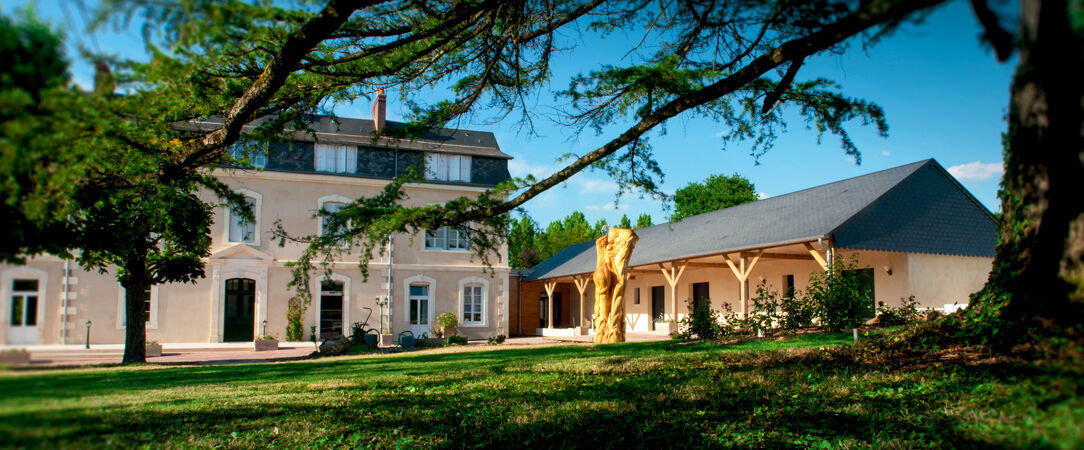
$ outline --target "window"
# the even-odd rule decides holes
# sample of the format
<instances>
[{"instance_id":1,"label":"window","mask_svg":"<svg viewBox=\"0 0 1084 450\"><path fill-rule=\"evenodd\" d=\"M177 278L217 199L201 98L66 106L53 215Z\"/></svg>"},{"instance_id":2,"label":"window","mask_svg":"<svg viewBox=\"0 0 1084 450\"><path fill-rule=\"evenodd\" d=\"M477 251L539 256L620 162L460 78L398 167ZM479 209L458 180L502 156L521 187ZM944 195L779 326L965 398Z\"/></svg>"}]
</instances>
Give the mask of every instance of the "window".
<instances>
[{"instance_id":1,"label":"window","mask_svg":"<svg viewBox=\"0 0 1084 450\"><path fill-rule=\"evenodd\" d=\"M147 328L157 328L158 284L147 288L142 310ZM121 286L119 290L117 310L117 328L123 328L126 324L126 289Z\"/></svg>"},{"instance_id":2,"label":"window","mask_svg":"<svg viewBox=\"0 0 1084 450\"><path fill-rule=\"evenodd\" d=\"M411 325L424 325L428 324L429 285L410 285L409 290L409 303L408 320Z\"/></svg>"},{"instance_id":3,"label":"window","mask_svg":"<svg viewBox=\"0 0 1084 450\"><path fill-rule=\"evenodd\" d=\"M229 242L240 242L252 244L256 244L256 221L250 221L245 219L236 208L230 208L230 215ZM257 206L256 199L247 196L245 200L249 206L258 222L259 212Z\"/></svg>"},{"instance_id":4,"label":"window","mask_svg":"<svg viewBox=\"0 0 1084 450\"><path fill-rule=\"evenodd\" d=\"M39 293L38 288L40 282L36 279L13 279L12 284L10 326L37 326L37 321Z\"/></svg>"},{"instance_id":5,"label":"window","mask_svg":"<svg viewBox=\"0 0 1084 450\"><path fill-rule=\"evenodd\" d=\"M540 295L540 302L539 306L540 328L548 328L548 309L547 305L548 301L548 297L547 293L543 292Z\"/></svg>"},{"instance_id":6,"label":"window","mask_svg":"<svg viewBox=\"0 0 1084 450\"><path fill-rule=\"evenodd\" d=\"M336 232L342 232L346 225L341 226L336 230L331 229L328 218L326 217L322 217L322 224L321 231L323 235L333 234ZM340 211L346 204L339 202L326 202L322 204L322 208L330 214Z\"/></svg>"},{"instance_id":7,"label":"window","mask_svg":"<svg viewBox=\"0 0 1084 450\"><path fill-rule=\"evenodd\" d=\"M794 274L788 274L784 275L783 286L783 298L793 298L795 294L795 289Z\"/></svg>"},{"instance_id":8,"label":"window","mask_svg":"<svg viewBox=\"0 0 1084 450\"><path fill-rule=\"evenodd\" d=\"M227 148L231 157L237 161L249 166L256 168L265 168L267 163L267 144L262 142L243 140L239 140Z\"/></svg>"},{"instance_id":9,"label":"window","mask_svg":"<svg viewBox=\"0 0 1084 450\"><path fill-rule=\"evenodd\" d=\"M483 320L483 286L479 285L468 285L463 287L462 317L464 324L481 324Z\"/></svg>"},{"instance_id":10,"label":"window","mask_svg":"<svg viewBox=\"0 0 1084 450\"><path fill-rule=\"evenodd\" d=\"M640 288L635 288L634 304L639 306L640 302Z\"/></svg>"},{"instance_id":11,"label":"window","mask_svg":"<svg viewBox=\"0 0 1084 450\"><path fill-rule=\"evenodd\" d=\"M435 230L426 230L425 235L425 248L429 250L469 250L469 225L462 225L457 227L445 227Z\"/></svg>"},{"instance_id":12,"label":"window","mask_svg":"<svg viewBox=\"0 0 1084 450\"><path fill-rule=\"evenodd\" d=\"M346 173L356 173L357 161L357 148L353 146L325 144L315 144L315 170L319 172Z\"/></svg>"},{"instance_id":13,"label":"window","mask_svg":"<svg viewBox=\"0 0 1084 450\"><path fill-rule=\"evenodd\" d=\"M455 155L431 153L426 153L426 178L430 180L441 181L453 181L470 182L471 162L471 157L466 155Z\"/></svg>"}]
</instances>

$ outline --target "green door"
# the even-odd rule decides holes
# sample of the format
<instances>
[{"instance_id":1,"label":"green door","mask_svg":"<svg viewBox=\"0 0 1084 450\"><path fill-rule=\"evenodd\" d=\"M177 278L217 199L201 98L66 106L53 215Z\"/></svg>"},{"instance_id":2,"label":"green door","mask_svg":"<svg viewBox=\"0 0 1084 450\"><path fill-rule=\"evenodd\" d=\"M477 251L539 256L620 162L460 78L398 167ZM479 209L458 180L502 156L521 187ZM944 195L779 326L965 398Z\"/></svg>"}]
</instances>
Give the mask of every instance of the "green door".
<instances>
[{"instance_id":1,"label":"green door","mask_svg":"<svg viewBox=\"0 0 1084 450\"><path fill-rule=\"evenodd\" d=\"M239 342L254 341L255 280L243 278L233 278L225 281L224 329L223 338L224 342Z\"/></svg>"}]
</instances>

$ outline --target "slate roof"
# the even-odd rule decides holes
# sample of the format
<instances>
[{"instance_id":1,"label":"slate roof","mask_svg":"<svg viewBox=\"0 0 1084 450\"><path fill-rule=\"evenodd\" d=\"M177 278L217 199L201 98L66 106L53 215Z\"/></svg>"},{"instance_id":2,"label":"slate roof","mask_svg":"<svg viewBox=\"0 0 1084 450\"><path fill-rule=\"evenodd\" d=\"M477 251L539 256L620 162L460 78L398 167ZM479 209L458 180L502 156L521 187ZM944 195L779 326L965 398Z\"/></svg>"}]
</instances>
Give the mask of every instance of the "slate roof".
<instances>
[{"instance_id":1,"label":"slate roof","mask_svg":"<svg viewBox=\"0 0 1084 450\"><path fill-rule=\"evenodd\" d=\"M837 249L872 250L992 257L997 239L997 223L993 215L933 159L922 161L754 202L690 217L680 221L636 230L639 240L630 258L630 266L634 266L805 242L831 237ZM545 279L594 272L596 256L592 241L571 246L532 268L527 280Z\"/></svg>"},{"instance_id":2,"label":"slate roof","mask_svg":"<svg viewBox=\"0 0 1084 450\"><path fill-rule=\"evenodd\" d=\"M310 126L316 135L315 139L321 143L358 145L374 147L383 147L492 157L512 160L511 156L502 152L493 133L484 131L443 128L429 131L424 135L415 140L399 140L383 138L373 141L374 125L372 119L364 119L322 116L314 116ZM219 116L191 122L192 126L202 130L217 129L224 121ZM297 132L291 138L300 141L314 141L313 135L308 132ZM404 123L387 120L386 127L391 128L403 127ZM259 119L251 125L246 125L246 130L260 123Z\"/></svg>"}]
</instances>

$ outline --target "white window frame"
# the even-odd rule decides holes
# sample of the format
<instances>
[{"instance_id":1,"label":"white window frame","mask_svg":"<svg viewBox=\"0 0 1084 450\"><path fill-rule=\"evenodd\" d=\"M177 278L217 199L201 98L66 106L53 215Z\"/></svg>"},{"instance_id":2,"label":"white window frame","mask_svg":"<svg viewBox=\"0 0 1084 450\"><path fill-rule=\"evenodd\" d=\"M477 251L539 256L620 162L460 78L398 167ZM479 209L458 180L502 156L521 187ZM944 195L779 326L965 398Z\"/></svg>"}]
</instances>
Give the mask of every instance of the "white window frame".
<instances>
[{"instance_id":1,"label":"white window frame","mask_svg":"<svg viewBox=\"0 0 1084 450\"><path fill-rule=\"evenodd\" d=\"M410 312L410 286L414 285L419 286L424 285L428 285L428 294L427 298L429 302L427 308L427 326L432 327L435 322L435 318L437 283L435 279L424 275L419 274L404 279L403 284L403 297L405 300L403 303L403 315L407 330L411 326L409 314Z\"/></svg>"},{"instance_id":2,"label":"white window frame","mask_svg":"<svg viewBox=\"0 0 1084 450\"><path fill-rule=\"evenodd\" d=\"M481 277L467 277L459 280L458 287L458 306L457 310L459 313L461 326L466 327L484 327L488 325L489 287L489 281ZM481 319L478 321L469 321L463 313L466 300L464 290L469 286L481 287L480 309L481 307Z\"/></svg>"},{"instance_id":3,"label":"white window frame","mask_svg":"<svg viewBox=\"0 0 1084 450\"><path fill-rule=\"evenodd\" d=\"M268 158L268 145L266 142L246 140L240 139L228 147L228 151L232 158L241 161L248 160L250 168L265 169Z\"/></svg>"},{"instance_id":4,"label":"white window frame","mask_svg":"<svg viewBox=\"0 0 1084 450\"><path fill-rule=\"evenodd\" d=\"M436 230L425 230L424 249L428 251L448 251L465 252L470 250L470 231L469 222L454 228L449 225ZM464 247L452 246L453 238L457 245L462 242L467 246ZM434 244L437 242L441 243L438 245Z\"/></svg>"},{"instance_id":5,"label":"white window frame","mask_svg":"<svg viewBox=\"0 0 1084 450\"><path fill-rule=\"evenodd\" d=\"M12 269L4 272L0 280L0 312L0 324L7 326L12 326L10 322L12 296L16 293L12 290L14 280L19 279L36 279L38 282L38 288L37 293L38 297L37 314L36 321L37 327L42 327L45 319L46 293L46 288L48 281L48 273L43 270L25 266ZM0 344L5 343L0 340ZM21 293L26 291L18 291Z\"/></svg>"},{"instance_id":6,"label":"white window frame","mask_svg":"<svg viewBox=\"0 0 1084 450\"><path fill-rule=\"evenodd\" d=\"M470 155L464 155L440 153L425 153L425 179L433 181L462 182L471 183L471 172L472 160Z\"/></svg>"},{"instance_id":7,"label":"white window frame","mask_svg":"<svg viewBox=\"0 0 1084 450\"><path fill-rule=\"evenodd\" d=\"M229 204L225 206L226 211L225 215L226 219L223 236L223 241L229 243L241 243L255 246L259 246L261 241L261 229L262 195L254 191L246 189L239 189L235 191L254 200L253 212L255 221L253 225L254 230L252 242L248 242L241 240L233 240L230 231L233 227L233 223L235 219L233 209Z\"/></svg>"},{"instance_id":8,"label":"white window frame","mask_svg":"<svg viewBox=\"0 0 1084 450\"><path fill-rule=\"evenodd\" d=\"M344 205L350 204L352 200L344 196L337 194L334 194L321 197L317 200L317 206L316 213L323 209L326 203L340 203ZM316 231L317 235L323 236L325 233L324 216L317 214L317 226Z\"/></svg>"},{"instance_id":9,"label":"white window frame","mask_svg":"<svg viewBox=\"0 0 1084 450\"><path fill-rule=\"evenodd\" d=\"M314 144L314 169L316 172L333 173L346 173L353 174L357 172L357 147L352 145L328 144Z\"/></svg>"},{"instance_id":10,"label":"white window frame","mask_svg":"<svg viewBox=\"0 0 1084 450\"><path fill-rule=\"evenodd\" d=\"M159 295L159 285L156 284L151 287L150 303L151 307L146 324L146 329L158 329ZM126 290L123 286L118 284L117 310L116 323L116 328L121 329L125 328L126 322L126 298Z\"/></svg>"}]
</instances>

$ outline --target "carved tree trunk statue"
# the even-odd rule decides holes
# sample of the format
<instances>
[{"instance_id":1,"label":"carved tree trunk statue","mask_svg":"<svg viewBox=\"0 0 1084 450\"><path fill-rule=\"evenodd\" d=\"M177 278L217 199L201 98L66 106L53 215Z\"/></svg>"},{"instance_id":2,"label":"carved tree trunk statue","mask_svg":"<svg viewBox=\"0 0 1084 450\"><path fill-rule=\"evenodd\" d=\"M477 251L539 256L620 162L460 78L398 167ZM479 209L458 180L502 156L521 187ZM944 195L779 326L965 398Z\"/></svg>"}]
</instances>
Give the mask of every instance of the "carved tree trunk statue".
<instances>
[{"instance_id":1,"label":"carved tree trunk statue","mask_svg":"<svg viewBox=\"0 0 1084 450\"><path fill-rule=\"evenodd\" d=\"M596 343L605 343L624 342L624 299L625 287L628 277L628 263L638 237L631 229L611 228L607 235L596 240L597 267L593 277L596 297L594 322Z\"/></svg>"}]
</instances>

